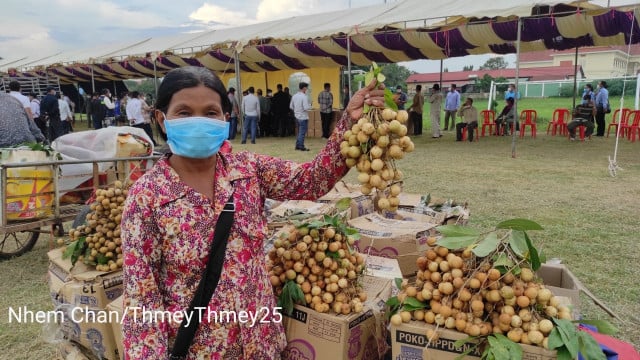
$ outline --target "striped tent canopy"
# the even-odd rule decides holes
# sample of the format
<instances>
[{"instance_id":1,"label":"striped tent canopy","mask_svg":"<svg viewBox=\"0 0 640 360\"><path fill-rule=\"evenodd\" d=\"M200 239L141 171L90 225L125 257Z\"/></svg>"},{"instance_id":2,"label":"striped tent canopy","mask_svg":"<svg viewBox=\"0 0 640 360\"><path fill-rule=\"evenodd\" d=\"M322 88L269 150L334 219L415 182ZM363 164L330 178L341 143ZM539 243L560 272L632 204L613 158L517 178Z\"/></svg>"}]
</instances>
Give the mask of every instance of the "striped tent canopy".
<instances>
[{"instance_id":1,"label":"striped tent canopy","mask_svg":"<svg viewBox=\"0 0 640 360\"><path fill-rule=\"evenodd\" d=\"M566 2L547 0L496 0L489 8L485 2L473 0L453 0L444 4L419 0L405 0L392 3L290 18L238 27L165 37L151 38L57 54L39 59L22 59L0 64L0 72L6 72L8 68L16 68L25 76L57 75L61 82L71 83L90 80L105 81L157 76L161 77L171 69L188 65L203 66L217 72L225 73L234 72L236 55L241 72L266 72L279 70L345 66L350 60L352 65L368 65L373 61L385 63L424 59L437 59L489 53L502 54L516 53L517 27L521 20L521 51L526 52L551 49L562 50L576 47L636 44L640 42L640 4L614 8L601 8L586 1Z\"/></svg>"}]
</instances>

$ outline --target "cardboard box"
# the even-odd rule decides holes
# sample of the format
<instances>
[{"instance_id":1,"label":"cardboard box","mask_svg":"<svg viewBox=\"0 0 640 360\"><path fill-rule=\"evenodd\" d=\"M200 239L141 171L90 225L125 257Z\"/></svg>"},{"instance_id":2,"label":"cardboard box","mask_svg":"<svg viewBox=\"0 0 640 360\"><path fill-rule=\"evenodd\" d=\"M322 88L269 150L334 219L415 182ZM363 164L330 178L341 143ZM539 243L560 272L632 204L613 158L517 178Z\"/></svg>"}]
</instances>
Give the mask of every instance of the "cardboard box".
<instances>
[{"instance_id":1,"label":"cardboard box","mask_svg":"<svg viewBox=\"0 0 640 360\"><path fill-rule=\"evenodd\" d=\"M103 309L111 302L123 293L123 275L121 270L113 272L104 272L98 271L78 261L75 266L72 266L70 259L62 259L64 248L59 248L53 250L48 253L49 260L48 279L51 297L55 307L61 304L68 304L80 306L87 306L92 308Z\"/></svg>"},{"instance_id":2,"label":"cardboard box","mask_svg":"<svg viewBox=\"0 0 640 360\"><path fill-rule=\"evenodd\" d=\"M121 360L124 360L125 356L124 355L123 342L122 323L119 321L112 321L111 324L114 338L117 348ZM107 305L107 310L111 312L119 314L118 318L121 319L123 318L123 308L124 310L123 301L123 296L120 296L114 301Z\"/></svg>"},{"instance_id":3,"label":"cardboard box","mask_svg":"<svg viewBox=\"0 0 640 360\"><path fill-rule=\"evenodd\" d=\"M543 281L545 285L554 295L568 298L570 302L574 319L580 319L580 314L579 310L580 304L580 289L581 284L575 275L563 264L553 264L545 263L538 269L536 273Z\"/></svg>"},{"instance_id":4,"label":"cardboard box","mask_svg":"<svg viewBox=\"0 0 640 360\"><path fill-rule=\"evenodd\" d=\"M99 359L114 360L120 360L119 353L115 341L112 328L111 321L119 320L106 310L100 309L94 309L66 304L56 308L64 314L60 327L65 339L69 340L81 345L87 351L94 355Z\"/></svg>"},{"instance_id":5,"label":"cardboard box","mask_svg":"<svg viewBox=\"0 0 640 360\"><path fill-rule=\"evenodd\" d=\"M295 221L311 221L319 218L326 214L332 215L336 213L335 205L330 203L320 203L304 200L290 200L282 203L278 206L270 210L268 217L268 227L271 229L277 229Z\"/></svg>"},{"instance_id":6,"label":"cardboard box","mask_svg":"<svg viewBox=\"0 0 640 360\"><path fill-rule=\"evenodd\" d=\"M58 344L57 359L64 360L96 360L97 358L91 354L87 353L85 349L74 343L67 341L62 341Z\"/></svg>"},{"instance_id":7,"label":"cardboard box","mask_svg":"<svg viewBox=\"0 0 640 360\"><path fill-rule=\"evenodd\" d=\"M469 209L467 204L461 205L456 205L448 208L442 211L437 211L432 208L424 204L424 195L403 192L399 196L400 203L398 208L402 211L410 213L419 213L431 217L431 222L438 224L448 224L467 225L470 215ZM385 212L385 216L390 217L394 216L389 216ZM436 201L442 203L445 201Z\"/></svg>"},{"instance_id":8,"label":"cardboard box","mask_svg":"<svg viewBox=\"0 0 640 360\"><path fill-rule=\"evenodd\" d=\"M437 329L440 338L433 342L429 343L426 333L427 329L435 329L435 326L426 323L421 321L412 321L408 323L404 323L399 326L391 326L392 356L392 360L427 359L432 359L453 360L463 352L473 345L471 344L466 344L459 348L454 347L454 342L468 337L468 335L463 333L442 328ZM523 351L523 359L532 360L551 360L557 358L556 352L535 346L520 344ZM462 359L466 360L480 359L481 352L476 349Z\"/></svg>"},{"instance_id":9,"label":"cardboard box","mask_svg":"<svg viewBox=\"0 0 640 360\"><path fill-rule=\"evenodd\" d=\"M375 212L358 218L349 220L349 225L357 229L360 233L360 238L356 243L356 247L360 253L397 259L403 276L410 276L417 272L416 259L429 248L426 243L428 236L433 235L436 224L425 222L419 214L413 214L412 218L406 216L405 220L388 219Z\"/></svg>"},{"instance_id":10,"label":"cardboard box","mask_svg":"<svg viewBox=\"0 0 640 360\"><path fill-rule=\"evenodd\" d=\"M373 197L370 195L365 195L360 192L360 185L348 184L340 181L326 194L317 200L318 202L327 203L335 203L344 198L351 198L350 209L351 209L350 218L356 218L374 212L374 208Z\"/></svg>"}]
</instances>

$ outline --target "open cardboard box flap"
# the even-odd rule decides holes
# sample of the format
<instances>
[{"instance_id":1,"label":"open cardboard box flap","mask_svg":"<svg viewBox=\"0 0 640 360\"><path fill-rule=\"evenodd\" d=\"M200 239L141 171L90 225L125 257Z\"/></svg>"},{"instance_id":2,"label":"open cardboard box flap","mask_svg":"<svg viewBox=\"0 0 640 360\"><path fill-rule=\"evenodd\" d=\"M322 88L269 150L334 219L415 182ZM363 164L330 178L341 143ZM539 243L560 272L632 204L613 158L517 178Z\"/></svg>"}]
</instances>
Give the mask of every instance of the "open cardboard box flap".
<instances>
[{"instance_id":1,"label":"open cardboard box flap","mask_svg":"<svg viewBox=\"0 0 640 360\"><path fill-rule=\"evenodd\" d=\"M565 296L571 299L573 304L577 306L579 303L579 293L582 292L591 299L596 304L611 316L620 320L623 321L618 315L586 288L576 276L563 264L555 264L545 263L538 269L537 273L551 289L554 294L560 296Z\"/></svg>"}]
</instances>

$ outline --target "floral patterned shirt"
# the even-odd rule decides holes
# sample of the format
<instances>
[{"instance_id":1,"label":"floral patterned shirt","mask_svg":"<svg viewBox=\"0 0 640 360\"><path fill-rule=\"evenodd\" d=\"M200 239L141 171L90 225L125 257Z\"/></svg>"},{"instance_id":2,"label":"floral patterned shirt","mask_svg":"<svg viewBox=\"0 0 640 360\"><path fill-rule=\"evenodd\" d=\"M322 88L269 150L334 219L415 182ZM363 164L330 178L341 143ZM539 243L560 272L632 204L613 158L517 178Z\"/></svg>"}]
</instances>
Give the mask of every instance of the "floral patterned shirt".
<instances>
[{"instance_id":1,"label":"floral patterned shirt","mask_svg":"<svg viewBox=\"0 0 640 360\"><path fill-rule=\"evenodd\" d=\"M188 359L277 359L286 345L285 333L281 322L274 321L259 323L262 316L275 307L275 298L266 271L265 257L262 252L267 226L263 213L264 199L315 199L325 194L348 170L339 150L341 135L352 122L346 111L325 148L310 162L300 164L274 157L246 152L232 153L229 143L225 142L217 157L215 177L215 201L211 201L182 182L165 157L131 187L126 202L121 225L122 229L124 264L124 304L128 309L123 323L125 359L167 359L182 319L162 322L162 317L144 318L142 310L175 314L187 309L206 265L214 228L219 215L232 192L236 210L226 252L222 275L207 310L203 310L202 320L189 350ZM220 311L258 313L257 324L228 321L215 321Z\"/></svg>"}]
</instances>

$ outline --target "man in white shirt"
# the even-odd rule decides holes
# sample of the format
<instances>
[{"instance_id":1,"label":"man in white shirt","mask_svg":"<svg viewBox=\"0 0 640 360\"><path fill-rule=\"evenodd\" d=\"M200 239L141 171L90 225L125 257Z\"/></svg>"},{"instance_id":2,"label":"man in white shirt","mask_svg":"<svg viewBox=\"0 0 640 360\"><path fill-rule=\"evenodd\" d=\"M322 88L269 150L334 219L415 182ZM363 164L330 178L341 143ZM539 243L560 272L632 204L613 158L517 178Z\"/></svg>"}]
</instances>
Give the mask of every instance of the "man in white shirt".
<instances>
[{"instance_id":1,"label":"man in white shirt","mask_svg":"<svg viewBox=\"0 0 640 360\"><path fill-rule=\"evenodd\" d=\"M302 81L299 85L299 90L292 98L290 105L290 109L293 110L298 126L298 132L296 140L295 150L306 151L310 150L304 146L304 141L308 126L309 117L308 112L311 108L311 105L306 94L308 88L308 84Z\"/></svg>"},{"instance_id":2,"label":"man in white shirt","mask_svg":"<svg viewBox=\"0 0 640 360\"><path fill-rule=\"evenodd\" d=\"M10 95L20 101L24 108L30 120L34 119L31 109L31 105L28 97L24 95L20 92L21 86L19 82L14 80L9 83Z\"/></svg>"},{"instance_id":3,"label":"man in white shirt","mask_svg":"<svg viewBox=\"0 0 640 360\"><path fill-rule=\"evenodd\" d=\"M149 121L144 116L146 106L140 98L140 95L138 91L134 91L129 94L129 98L126 104L126 113L130 126L139 128L143 129L153 142L154 146L157 145L153 137L152 129Z\"/></svg>"},{"instance_id":4,"label":"man in white shirt","mask_svg":"<svg viewBox=\"0 0 640 360\"><path fill-rule=\"evenodd\" d=\"M62 136L72 131L71 123L73 116L70 108L67 102L63 100L61 94L57 93L58 104L60 113L60 119L62 123Z\"/></svg>"},{"instance_id":5,"label":"man in white shirt","mask_svg":"<svg viewBox=\"0 0 640 360\"><path fill-rule=\"evenodd\" d=\"M258 97L254 95L255 90L254 87L249 87L247 96L243 97L242 102L242 111L245 116L241 141L241 144L245 144L247 139L248 132L251 131L251 143L255 144L256 135L257 129L257 124L260 114L260 106Z\"/></svg>"},{"instance_id":6,"label":"man in white shirt","mask_svg":"<svg viewBox=\"0 0 640 360\"><path fill-rule=\"evenodd\" d=\"M36 93L32 92L29 95L30 105L32 116L33 114L33 119L36 124L43 134L47 133L46 132L46 123L41 120L40 115L40 101L38 98Z\"/></svg>"}]
</instances>

